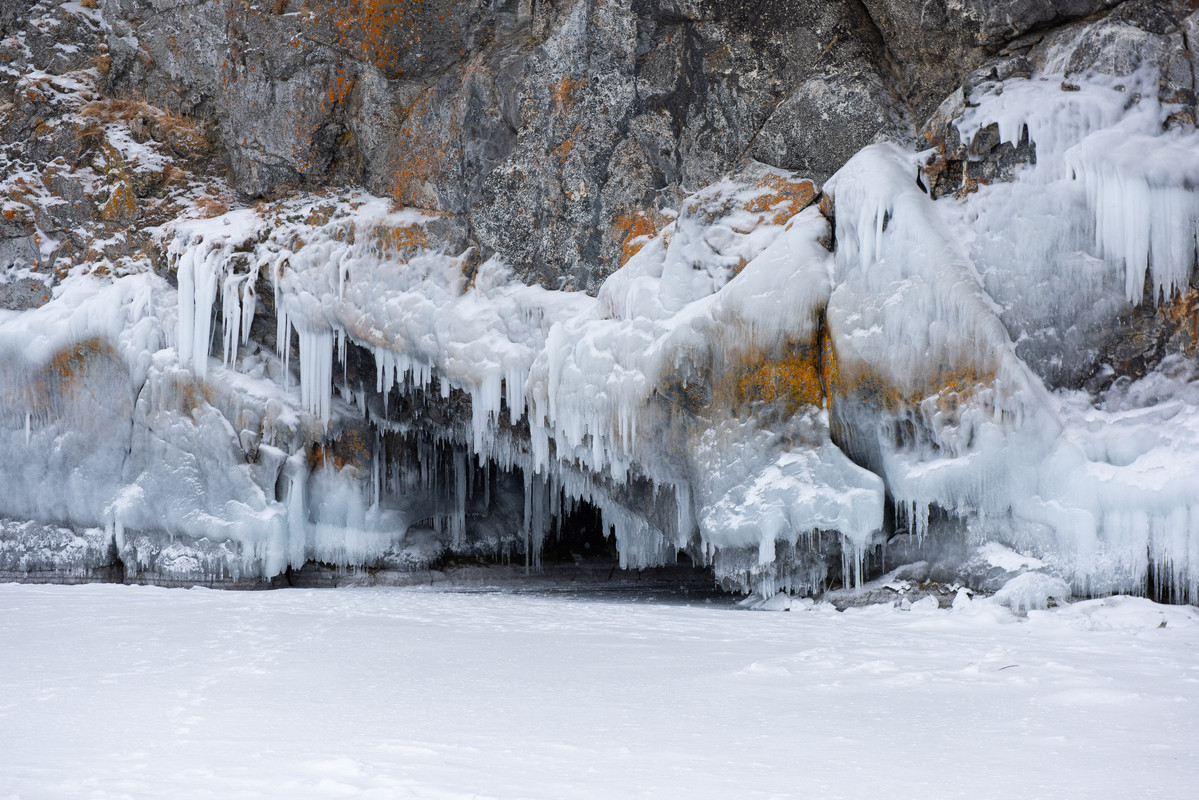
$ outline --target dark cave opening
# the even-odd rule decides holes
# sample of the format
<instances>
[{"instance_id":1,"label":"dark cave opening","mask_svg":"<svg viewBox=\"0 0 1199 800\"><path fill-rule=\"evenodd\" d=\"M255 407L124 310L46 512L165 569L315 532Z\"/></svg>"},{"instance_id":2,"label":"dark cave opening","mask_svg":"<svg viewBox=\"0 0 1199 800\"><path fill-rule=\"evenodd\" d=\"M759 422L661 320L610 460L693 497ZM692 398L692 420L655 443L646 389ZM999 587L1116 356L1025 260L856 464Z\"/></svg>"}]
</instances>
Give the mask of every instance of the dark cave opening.
<instances>
[{"instance_id":1,"label":"dark cave opening","mask_svg":"<svg viewBox=\"0 0 1199 800\"><path fill-rule=\"evenodd\" d=\"M541 561L543 565L576 564L585 561L607 563L618 567L619 557L614 538L610 536L599 509L583 500L573 504L564 503L561 515L555 519L551 531L542 544Z\"/></svg>"}]
</instances>

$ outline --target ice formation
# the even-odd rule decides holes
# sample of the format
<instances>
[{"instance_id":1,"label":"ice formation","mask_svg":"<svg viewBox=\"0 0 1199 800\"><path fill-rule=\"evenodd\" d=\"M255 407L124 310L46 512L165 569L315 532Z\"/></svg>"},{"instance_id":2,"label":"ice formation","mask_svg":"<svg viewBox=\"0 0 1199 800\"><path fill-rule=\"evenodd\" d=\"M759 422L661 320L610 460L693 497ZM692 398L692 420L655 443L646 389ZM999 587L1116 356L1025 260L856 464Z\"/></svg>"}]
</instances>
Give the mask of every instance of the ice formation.
<instances>
[{"instance_id":1,"label":"ice formation","mask_svg":"<svg viewBox=\"0 0 1199 800\"><path fill-rule=\"evenodd\" d=\"M1199 219L1199 136L1162 129L1167 108L1148 87L1153 72L1063 77L1051 52L1040 72L978 89L956 126L966 142L994 122L1003 140L1034 143L1037 159L1010 183L983 187L964 199L931 200L917 182L926 157L884 143L863 149L824 186L833 221L816 206L817 187L763 166L698 191L593 297L522 284L498 256L479 264L437 242L437 218L360 192L339 198L311 197L168 225L158 234L177 287L155 275L68 278L45 307L0 318L7 459L0 466L4 514L108 531L127 566L186 576L270 577L310 560L341 564L401 564L405 544L429 531L453 551L520 552L533 569L543 540L581 502L595 506L629 569L667 563L683 551L740 589L812 591L836 578L825 571L829 548L841 552L843 584L862 583L867 562L893 532L921 541L940 523L975 542L998 540L1039 556L1083 593L1143 589L1151 572L1180 599L1199 600L1199 367L1181 355L1095 404L1085 392L1056 388L1100 367L1085 346L1135 304L1168 302L1193 280ZM250 332L270 299L277 352L259 349ZM1063 364L1062 352L1080 352L1087 364Z\"/></svg>"}]
</instances>

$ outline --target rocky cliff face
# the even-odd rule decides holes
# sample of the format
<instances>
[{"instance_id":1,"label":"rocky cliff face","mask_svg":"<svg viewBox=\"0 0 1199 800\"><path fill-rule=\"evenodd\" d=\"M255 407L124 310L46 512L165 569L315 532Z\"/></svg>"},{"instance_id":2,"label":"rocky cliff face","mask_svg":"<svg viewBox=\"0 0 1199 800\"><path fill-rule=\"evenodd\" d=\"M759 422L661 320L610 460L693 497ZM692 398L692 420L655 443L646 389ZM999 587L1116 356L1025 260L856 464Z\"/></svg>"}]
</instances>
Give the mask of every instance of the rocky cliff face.
<instances>
[{"instance_id":1,"label":"rocky cliff face","mask_svg":"<svg viewBox=\"0 0 1199 800\"><path fill-rule=\"evenodd\" d=\"M0 10L0 163L4 164L0 254L7 467L0 566L8 574L91 574L167 581L267 581L312 561L404 571L448 557L535 557L555 531L612 530L622 566L649 567L686 553L734 587L807 591L861 580L895 560L941 560L946 583L967 574L968 546L992 538L1046 557L1077 591L1147 590L1194 600L1199 579L1199 464L1177 449L1196 436L1196 54L1199 14L1188 2L1093 0L932 3L901 0L753 3L736 0L459 0L99 1L20 0ZM1172 425L1179 440L1144 444Z\"/></svg>"},{"instance_id":2,"label":"rocky cliff face","mask_svg":"<svg viewBox=\"0 0 1199 800\"><path fill-rule=\"evenodd\" d=\"M753 4L738 2L381 2L377 0L251 4L214 0L171 14L152 1L126 0L112 6L110 84L118 91L144 93L150 102L216 122L236 188L253 198L285 187L356 183L402 204L451 215L460 229L457 244L477 244L483 257L502 252L532 281L591 291L624 260L633 239L664 226L662 212L750 157L822 179L875 137L911 135L912 121L882 38L859 3Z\"/></svg>"}]
</instances>

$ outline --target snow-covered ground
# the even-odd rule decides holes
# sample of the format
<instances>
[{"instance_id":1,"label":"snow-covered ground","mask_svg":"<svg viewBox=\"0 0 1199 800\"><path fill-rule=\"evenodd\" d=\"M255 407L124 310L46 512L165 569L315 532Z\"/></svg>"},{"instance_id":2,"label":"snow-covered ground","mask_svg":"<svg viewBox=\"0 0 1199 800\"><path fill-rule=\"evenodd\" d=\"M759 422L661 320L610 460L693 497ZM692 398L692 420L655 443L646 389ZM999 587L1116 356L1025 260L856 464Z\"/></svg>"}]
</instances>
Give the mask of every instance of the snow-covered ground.
<instances>
[{"instance_id":1,"label":"snow-covered ground","mask_svg":"<svg viewBox=\"0 0 1199 800\"><path fill-rule=\"evenodd\" d=\"M1050 798L1189 797L1199 783L1199 610L1125 598L1081 602L1021 618L986 600L942 610L871 607L839 613L826 606L797 605L791 613L744 612L720 601L662 602L667 598L438 593L415 590L295 590L242 593L103 585L57 586L0 585L0 798L306 798L310 797L695 798Z\"/></svg>"}]
</instances>

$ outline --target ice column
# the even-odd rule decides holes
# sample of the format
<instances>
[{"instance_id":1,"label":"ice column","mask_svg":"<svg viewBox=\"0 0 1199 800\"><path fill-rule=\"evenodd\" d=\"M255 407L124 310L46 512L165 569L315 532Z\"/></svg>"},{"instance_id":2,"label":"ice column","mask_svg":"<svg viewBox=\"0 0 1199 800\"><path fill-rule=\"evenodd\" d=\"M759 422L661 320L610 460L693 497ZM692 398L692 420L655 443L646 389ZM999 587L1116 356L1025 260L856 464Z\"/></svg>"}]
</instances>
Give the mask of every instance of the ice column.
<instances>
[{"instance_id":1,"label":"ice column","mask_svg":"<svg viewBox=\"0 0 1199 800\"><path fill-rule=\"evenodd\" d=\"M334 334L333 329L311 330L303 326L296 326L299 342L301 402L304 408L321 419L323 425L328 425L332 402L332 371Z\"/></svg>"},{"instance_id":2,"label":"ice column","mask_svg":"<svg viewBox=\"0 0 1199 800\"><path fill-rule=\"evenodd\" d=\"M218 275L223 272L224 256L222 250L213 250L204 256L197 247L190 247L182 254L177 267L179 317L178 346L181 363L192 368L197 377L204 378L207 373L207 362L210 345L213 307L217 297Z\"/></svg>"}]
</instances>

